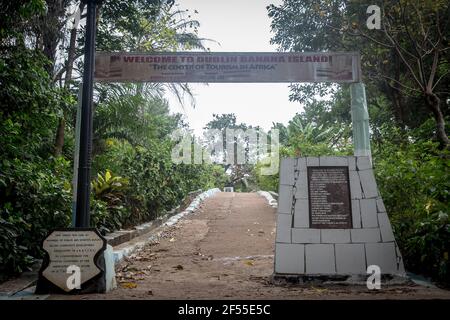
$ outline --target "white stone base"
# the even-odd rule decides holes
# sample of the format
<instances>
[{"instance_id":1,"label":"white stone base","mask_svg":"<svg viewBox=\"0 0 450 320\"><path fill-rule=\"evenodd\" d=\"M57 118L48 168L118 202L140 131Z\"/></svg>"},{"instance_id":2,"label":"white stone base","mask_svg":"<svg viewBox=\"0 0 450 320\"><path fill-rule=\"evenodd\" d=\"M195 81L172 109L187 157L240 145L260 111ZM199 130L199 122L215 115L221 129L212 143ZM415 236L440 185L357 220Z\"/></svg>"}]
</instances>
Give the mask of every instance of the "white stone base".
<instances>
[{"instance_id":1,"label":"white stone base","mask_svg":"<svg viewBox=\"0 0 450 320\"><path fill-rule=\"evenodd\" d=\"M114 257L113 248L111 245L107 245L107 246L104 252L105 270L105 272L106 292L112 291L113 289L117 288L117 284L115 274L115 268Z\"/></svg>"},{"instance_id":2,"label":"white stone base","mask_svg":"<svg viewBox=\"0 0 450 320\"><path fill-rule=\"evenodd\" d=\"M281 181L279 189L279 199L275 253L275 275L365 275L368 265L378 265L382 273L405 277L405 272L402 258L393 233L386 210L378 190L373 172L370 157L325 157L289 158L281 160L280 173ZM350 194L352 211L352 229L310 229L307 171L307 166L347 166L349 171Z\"/></svg>"}]
</instances>

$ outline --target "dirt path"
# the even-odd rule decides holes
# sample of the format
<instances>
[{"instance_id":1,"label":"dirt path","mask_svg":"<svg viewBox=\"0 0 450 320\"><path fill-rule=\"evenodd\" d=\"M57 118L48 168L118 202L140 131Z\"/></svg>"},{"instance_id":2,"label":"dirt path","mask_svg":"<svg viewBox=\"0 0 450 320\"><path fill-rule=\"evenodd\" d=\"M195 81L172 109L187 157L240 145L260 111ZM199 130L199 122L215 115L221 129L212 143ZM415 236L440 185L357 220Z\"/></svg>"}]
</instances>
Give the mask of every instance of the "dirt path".
<instances>
[{"instance_id":1,"label":"dirt path","mask_svg":"<svg viewBox=\"0 0 450 320\"><path fill-rule=\"evenodd\" d=\"M275 229L275 210L266 204L265 199L254 193L220 193L206 200L197 212L182 220L175 226L166 228L157 243L149 244L140 252L117 267L118 289L104 295L64 296L51 296L50 299L227 299L362 299L390 298L399 299L424 298L450 298L450 292L436 289L429 289L418 286L404 286L386 287L379 291L369 291L365 287L333 286L329 287L307 286L302 287L284 286L275 286L269 283L269 278L273 271L273 260Z\"/></svg>"}]
</instances>

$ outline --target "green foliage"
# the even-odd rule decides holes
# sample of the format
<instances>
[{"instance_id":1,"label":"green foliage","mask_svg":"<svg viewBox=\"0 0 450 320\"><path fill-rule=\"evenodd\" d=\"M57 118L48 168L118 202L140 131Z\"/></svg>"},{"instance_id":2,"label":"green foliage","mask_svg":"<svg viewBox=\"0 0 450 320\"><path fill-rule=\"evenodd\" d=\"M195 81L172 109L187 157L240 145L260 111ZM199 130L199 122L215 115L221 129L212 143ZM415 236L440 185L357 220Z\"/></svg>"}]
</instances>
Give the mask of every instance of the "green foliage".
<instances>
[{"instance_id":1,"label":"green foliage","mask_svg":"<svg viewBox=\"0 0 450 320\"><path fill-rule=\"evenodd\" d=\"M0 80L2 84L0 88L0 140L0 153L2 157L10 157L31 158L36 154L41 154L47 148L51 148L53 133L52 129L56 122L56 110L65 98L62 94L51 86L50 79L44 68L47 62L41 54L21 48L17 48L0 57Z\"/></svg>"},{"instance_id":2,"label":"green foliage","mask_svg":"<svg viewBox=\"0 0 450 320\"><path fill-rule=\"evenodd\" d=\"M70 181L71 177L69 163L62 158L46 161L42 159L36 162L16 160L10 161L4 159L0 168L2 184L0 188L0 231L5 241L1 241L0 260L0 272L13 273L23 271L32 261L31 257L41 257L40 243L43 239L53 228L68 227L70 223L72 198Z\"/></svg>"},{"instance_id":3,"label":"green foliage","mask_svg":"<svg viewBox=\"0 0 450 320\"><path fill-rule=\"evenodd\" d=\"M125 206L125 193L129 185L128 179L118 176L114 176L111 171L107 169L104 175L99 173L96 180L92 181L91 185L95 200L100 200L92 206L98 210L94 210L93 219L93 224L102 232L109 232L121 228L123 223L128 217L129 210ZM101 205L105 203L106 214Z\"/></svg>"},{"instance_id":4,"label":"green foliage","mask_svg":"<svg viewBox=\"0 0 450 320\"><path fill-rule=\"evenodd\" d=\"M0 271L0 282L5 274L17 273L22 272L25 268L33 263L33 257L29 255L27 246L17 244L17 238L29 229L29 225L24 220L19 217L10 216L7 220L0 217Z\"/></svg>"},{"instance_id":5,"label":"green foliage","mask_svg":"<svg viewBox=\"0 0 450 320\"><path fill-rule=\"evenodd\" d=\"M138 145L145 146L150 140L163 138L177 128L180 120L180 115L169 115L169 109L167 101L161 98L161 93L154 86L146 84L116 84L105 86L98 86L100 97L95 113L94 122L94 154L101 153L105 143L108 138L124 139L134 146Z\"/></svg>"},{"instance_id":6,"label":"green foliage","mask_svg":"<svg viewBox=\"0 0 450 320\"><path fill-rule=\"evenodd\" d=\"M279 179L279 174L273 175L265 175L261 174L261 170L264 165L262 162L258 162L254 167L253 170L253 174L255 177L257 188L257 189L267 191L272 191L278 193Z\"/></svg>"},{"instance_id":7,"label":"green foliage","mask_svg":"<svg viewBox=\"0 0 450 320\"><path fill-rule=\"evenodd\" d=\"M143 52L144 51L152 52L157 51L171 51L197 49L205 49L202 43L202 39L197 36L199 22L193 19L191 15L188 11L173 9L173 1L161 1L149 0L129 1L107 0L103 6L102 11L102 22L99 26L98 31L98 50L107 51L115 50Z\"/></svg>"},{"instance_id":8,"label":"green foliage","mask_svg":"<svg viewBox=\"0 0 450 320\"><path fill-rule=\"evenodd\" d=\"M401 128L418 128L432 114L435 120L435 130L429 138L435 135L444 147L448 142L446 136L443 117L448 116L450 71L449 56L449 1L424 1L420 0L398 1L394 0L384 1L376 0L370 3L381 7L381 30L370 30L365 26L369 15L365 13L368 5L366 1L328 0L324 1L308 0L285 0L279 5L271 5L267 7L274 35L270 42L278 45L281 50L298 52L331 51L358 51L361 55L362 75L367 87L367 96L370 107L378 106L383 101L382 116L376 120L390 118ZM291 100L303 103L313 102L318 96L323 97L343 93L342 88L326 83L291 85ZM371 125L379 126L381 121L377 121Z\"/></svg>"},{"instance_id":9,"label":"green foliage","mask_svg":"<svg viewBox=\"0 0 450 320\"><path fill-rule=\"evenodd\" d=\"M205 129L212 130L219 130L222 140L223 152L218 153L216 149L212 155L212 160L220 163L227 162L227 164L222 165L228 176L226 186L234 187L234 190L238 192L247 192L255 189L253 185L255 178L252 162L257 156L257 147L249 136L247 130L255 130L257 137L262 133L262 129L243 123L238 123L235 113L229 114L213 114L213 119L206 124ZM236 150L240 149L244 150L244 158L250 163L238 164L238 153L234 151L234 164L228 163L229 151L230 146ZM235 130L233 140L234 144L227 140L229 138L227 132L229 129ZM214 133L214 139L218 138ZM209 142L212 143L211 139Z\"/></svg>"},{"instance_id":10,"label":"green foliage","mask_svg":"<svg viewBox=\"0 0 450 320\"><path fill-rule=\"evenodd\" d=\"M147 147L138 146L134 147L126 141L114 139L107 139L107 148L104 153L96 158L95 167L111 167L119 176L112 176L108 179L108 173L101 175L97 181L93 183L94 189L104 195L104 189L111 190L104 181L121 181L119 189L115 189L113 199L121 198L120 202L126 209L119 214L110 213L116 217L121 225L127 226L153 219L178 205L188 192L200 189L205 189L224 185L225 175L222 167L211 165L197 165L173 164L170 153L175 143L167 139L161 141L149 140ZM107 197L96 196L96 200L101 200L104 204L97 204L99 215L103 214L102 205L106 204L107 210L112 211ZM104 217L95 221L105 221ZM108 217L110 223L114 217ZM101 222L104 228L105 223ZM128 187L123 188L124 184Z\"/></svg>"},{"instance_id":11,"label":"green foliage","mask_svg":"<svg viewBox=\"0 0 450 320\"><path fill-rule=\"evenodd\" d=\"M99 174L96 180L91 183L92 187L94 193L97 198L105 198L107 199L112 196L115 197L118 197L114 195L116 194L120 195L129 185L128 179L118 176L113 176L110 170L107 169L104 175Z\"/></svg>"},{"instance_id":12,"label":"green foliage","mask_svg":"<svg viewBox=\"0 0 450 320\"><path fill-rule=\"evenodd\" d=\"M375 169L377 181L387 209L408 270L428 275L446 285L450 285L450 263L448 257L450 246L450 153L446 151L439 151L436 143L418 140L415 144L398 145L385 142L374 154Z\"/></svg>"},{"instance_id":13,"label":"green foliage","mask_svg":"<svg viewBox=\"0 0 450 320\"><path fill-rule=\"evenodd\" d=\"M69 226L70 218L71 199L70 172L70 163L62 158L54 159L48 156L53 144L53 128L56 124L56 109L66 99L58 90L53 88L48 75L45 71L47 60L39 53L22 48L12 48L0 55L0 136L0 232L2 240L0 244L0 273L12 273L21 272L31 264L34 258L42 256L39 247L42 240L52 228Z\"/></svg>"},{"instance_id":14,"label":"green foliage","mask_svg":"<svg viewBox=\"0 0 450 320\"><path fill-rule=\"evenodd\" d=\"M18 37L27 27L27 22L36 15L44 14L46 5L44 0L20 0L16 1L2 0L0 2L0 42L9 38Z\"/></svg>"}]
</instances>

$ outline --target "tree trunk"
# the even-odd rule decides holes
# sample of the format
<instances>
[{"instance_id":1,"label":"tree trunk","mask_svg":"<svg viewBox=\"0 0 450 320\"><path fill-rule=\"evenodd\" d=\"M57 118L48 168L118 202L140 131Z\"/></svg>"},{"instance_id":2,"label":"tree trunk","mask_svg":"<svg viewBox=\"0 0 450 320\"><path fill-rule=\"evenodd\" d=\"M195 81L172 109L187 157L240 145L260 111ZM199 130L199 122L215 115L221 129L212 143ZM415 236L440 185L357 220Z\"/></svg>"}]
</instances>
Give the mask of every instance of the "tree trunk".
<instances>
[{"instance_id":1,"label":"tree trunk","mask_svg":"<svg viewBox=\"0 0 450 320\"><path fill-rule=\"evenodd\" d=\"M50 63L47 67L47 70L50 75L53 75L57 49L58 44L62 36L63 20L65 10L69 3L69 1L65 0L46 0L47 8L47 12L46 16L40 19L39 28L42 35L43 47L43 54L49 59Z\"/></svg>"},{"instance_id":2,"label":"tree trunk","mask_svg":"<svg viewBox=\"0 0 450 320\"><path fill-rule=\"evenodd\" d=\"M393 116L394 114L395 121L399 127L403 130L405 129L405 118L404 113L403 98L401 93L395 88L391 86L391 84L386 81L385 81L384 85L385 89L389 96L392 102L393 110Z\"/></svg>"},{"instance_id":3,"label":"tree trunk","mask_svg":"<svg viewBox=\"0 0 450 320\"><path fill-rule=\"evenodd\" d=\"M71 31L70 35L70 39L68 53L68 57L67 62L65 67L66 71L64 82L64 88L69 90L71 79L72 81L73 66L75 58L76 45L77 33L77 25L74 26ZM58 156L61 155L64 143L65 129L65 114L59 119L59 123L57 128L55 141L54 152L54 156ZM84 7L84 3L80 3L80 12L83 12Z\"/></svg>"},{"instance_id":4,"label":"tree trunk","mask_svg":"<svg viewBox=\"0 0 450 320\"><path fill-rule=\"evenodd\" d=\"M403 132L405 129L405 114L404 109L403 96L401 92L398 88L398 83L401 79L401 62L399 59L398 55L393 48L391 51L391 57L395 64L394 75L394 79L398 82L392 81L387 81L385 82L392 101L393 103L395 120L402 130ZM389 70L386 70L387 75L389 72Z\"/></svg>"},{"instance_id":5,"label":"tree trunk","mask_svg":"<svg viewBox=\"0 0 450 320\"><path fill-rule=\"evenodd\" d=\"M440 107L441 102L439 98L435 93L431 92L426 92L426 99L427 105L434 117L436 125L436 137L439 142L442 149L449 148L450 141L446 133L445 126L445 120Z\"/></svg>"},{"instance_id":6,"label":"tree trunk","mask_svg":"<svg viewBox=\"0 0 450 320\"><path fill-rule=\"evenodd\" d=\"M63 115L59 120L58 126L57 128L55 141L54 152L54 156L57 157L61 155L64 143L65 125L65 118Z\"/></svg>"}]
</instances>

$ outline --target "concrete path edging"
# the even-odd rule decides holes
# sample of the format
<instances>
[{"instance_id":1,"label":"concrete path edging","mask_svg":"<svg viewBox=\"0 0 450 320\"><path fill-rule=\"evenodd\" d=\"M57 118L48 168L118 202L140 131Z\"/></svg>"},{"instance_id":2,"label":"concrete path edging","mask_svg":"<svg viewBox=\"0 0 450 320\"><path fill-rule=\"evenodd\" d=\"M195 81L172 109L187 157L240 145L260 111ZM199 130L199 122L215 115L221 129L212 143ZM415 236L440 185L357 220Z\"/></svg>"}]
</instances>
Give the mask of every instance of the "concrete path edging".
<instances>
[{"instance_id":1,"label":"concrete path edging","mask_svg":"<svg viewBox=\"0 0 450 320\"><path fill-rule=\"evenodd\" d=\"M197 196L201 194L203 190L199 189L201 190L192 191L182 200L181 204L171 210L164 215L157 218L151 221L135 226L131 229L119 230L103 235L109 245L116 247L122 244L130 241L138 237L148 233L159 227L173 216L180 212L180 208L181 206L185 207L187 205L188 201L192 201Z\"/></svg>"},{"instance_id":2,"label":"concrete path edging","mask_svg":"<svg viewBox=\"0 0 450 320\"><path fill-rule=\"evenodd\" d=\"M276 208L278 207L278 203L276 199L273 198L272 194L266 191L257 191L257 195L258 194L266 199L268 203L271 207Z\"/></svg>"},{"instance_id":3,"label":"concrete path edging","mask_svg":"<svg viewBox=\"0 0 450 320\"><path fill-rule=\"evenodd\" d=\"M183 211L169 218L165 222L161 224L161 227L172 226L176 224L179 220L187 215L192 213L196 211L202 202L206 199L215 195L217 193L222 191L218 188L214 188L206 191L195 197L188 207ZM113 252L115 264L119 263L126 257L137 251L139 251L144 247L146 243L153 241L157 239L159 233L150 236L144 241L136 242L129 245L125 243L121 245L121 248L115 248Z\"/></svg>"}]
</instances>

